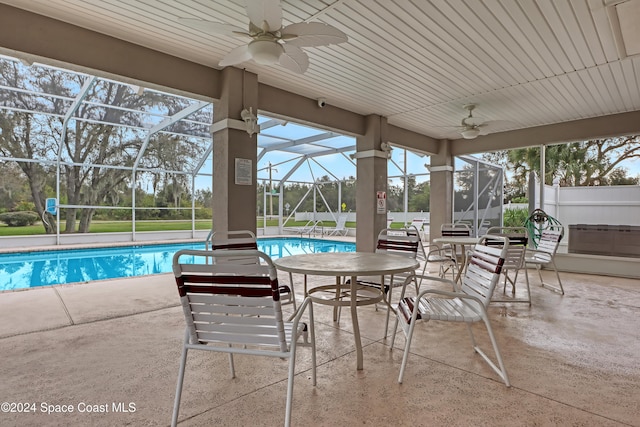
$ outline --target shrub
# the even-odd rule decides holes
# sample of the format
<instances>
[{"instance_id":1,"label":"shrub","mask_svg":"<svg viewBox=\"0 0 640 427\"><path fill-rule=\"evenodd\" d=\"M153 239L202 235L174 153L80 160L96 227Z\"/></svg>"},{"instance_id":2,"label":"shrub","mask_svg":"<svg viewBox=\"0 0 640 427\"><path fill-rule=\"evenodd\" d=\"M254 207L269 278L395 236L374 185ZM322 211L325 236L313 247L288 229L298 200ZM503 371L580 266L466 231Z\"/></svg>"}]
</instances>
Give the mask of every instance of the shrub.
<instances>
[{"instance_id":1,"label":"shrub","mask_svg":"<svg viewBox=\"0 0 640 427\"><path fill-rule=\"evenodd\" d=\"M15 211L26 212L32 212L35 208L35 207L34 203L26 201L21 201L15 206Z\"/></svg>"},{"instance_id":2,"label":"shrub","mask_svg":"<svg viewBox=\"0 0 640 427\"><path fill-rule=\"evenodd\" d=\"M9 212L0 214L0 220L9 226L12 227L26 226L35 224L40 218L38 214L34 212L21 211L19 212Z\"/></svg>"},{"instance_id":3,"label":"shrub","mask_svg":"<svg viewBox=\"0 0 640 427\"><path fill-rule=\"evenodd\" d=\"M524 226L525 222L529 216L528 209L522 208L516 209L505 209L504 214L503 221L504 227L520 227Z\"/></svg>"}]
</instances>

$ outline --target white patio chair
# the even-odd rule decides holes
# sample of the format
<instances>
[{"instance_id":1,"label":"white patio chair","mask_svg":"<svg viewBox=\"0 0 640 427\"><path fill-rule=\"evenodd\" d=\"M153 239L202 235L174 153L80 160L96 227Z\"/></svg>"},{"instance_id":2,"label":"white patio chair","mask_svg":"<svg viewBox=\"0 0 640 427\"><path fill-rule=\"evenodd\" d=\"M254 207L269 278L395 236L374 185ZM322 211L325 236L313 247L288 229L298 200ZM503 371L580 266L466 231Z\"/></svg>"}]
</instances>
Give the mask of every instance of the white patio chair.
<instances>
[{"instance_id":1,"label":"white patio chair","mask_svg":"<svg viewBox=\"0 0 640 427\"><path fill-rule=\"evenodd\" d=\"M425 238L426 234L425 227L429 228L429 224L428 221L424 218L414 218L409 226L410 227L414 227L418 230L421 240L425 241L426 239Z\"/></svg>"},{"instance_id":2,"label":"white patio chair","mask_svg":"<svg viewBox=\"0 0 640 427\"><path fill-rule=\"evenodd\" d=\"M200 350L228 353L231 377L235 379L234 354L275 357L289 360L285 418L284 425L289 427L291 417L296 351L298 345L311 347L312 383L316 384L315 338L312 301L306 298L290 322L284 322L281 309L279 288L276 270L268 256L260 251L215 251L181 250L173 256L173 267L186 324L172 419L172 427L177 425L188 350ZM229 258L245 256L245 252L259 259L260 264L242 265L224 261ZM304 312L308 317L308 324L301 321Z\"/></svg>"},{"instance_id":3,"label":"white patio chair","mask_svg":"<svg viewBox=\"0 0 640 427\"><path fill-rule=\"evenodd\" d=\"M424 276L427 271L428 264L439 264L439 268L438 273L440 277L444 277L447 271L451 271L453 280L457 271L457 263L456 259L452 254L450 250L440 248L438 245L434 244L425 245L421 240L419 243L416 259L420 262L420 267L416 271L418 274L417 286L420 284L419 276ZM409 226L404 230L407 230L407 234L419 235L418 230L413 226Z\"/></svg>"},{"instance_id":4,"label":"white patio chair","mask_svg":"<svg viewBox=\"0 0 640 427\"><path fill-rule=\"evenodd\" d=\"M414 281L410 277L405 280L396 314L396 321L391 341L392 350L399 322L406 336L406 342L398 382L402 384L414 330L418 320L428 321L434 320L465 323L469 332L473 347L509 387L510 385L498 346L494 336L486 309L490 301L494 289L500 277L501 270L506 258L509 245L507 238L499 236L484 236L469 254L467 261L467 267L461 285L449 280L436 277L424 277L423 285L428 280L451 284L453 291L445 291L437 289L423 289L414 297L405 297L406 288ZM498 364L497 366L480 348L475 340L470 323L484 321ZM485 246L486 239L497 239L502 241L503 247Z\"/></svg>"},{"instance_id":5,"label":"white patio chair","mask_svg":"<svg viewBox=\"0 0 640 427\"><path fill-rule=\"evenodd\" d=\"M509 239L509 247L506 259L502 269L502 274L504 277L503 294L506 294L507 281L511 286L513 298L498 299L494 296L491 302L503 302L516 303L523 302L531 305L531 296L528 272L525 266L525 253L527 249L528 241L528 230L524 227L492 227L487 230L487 235L499 235ZM527 298L515 298L516 292L516 284L520 270L524 270L527 290ZM486 243L489 245L502 245L499 241L489 239Z\"/></svg>"},{"instance_id":6,"label":"white patio chair","mask_svg":"<svg viewBox=\"0 0 640 427\"><path fill-rule=\"evenodd\" d=\"M335 227L327 229L327 235L333 236L337 235L346 236L348 231L348 230L346 226L347 216L345 215L340 215L337 219Z\"/></svg>"},{"instance_id":7,"label":"white patio chair","mask_svg":"<svg viewBox=\"0 0 640 427\"><path fill-rule=\"evenodd\" d=\"M224 233L212 232L207 239L205 247L216 251L229 250L258 250L256 235L251 230L231 230ZM242 252L242 256L219 258L217 262L231 263L241 265L246 265L259 264L261 260L257 257ZM296 309L296 303L295 294L293 286L293 280L290 280L290 285L281 284L279 290L281 295L285 295L288 298L288 302L293 304L294 310Z\"/></svg>"},{"instance_id":8,"label":"white patio chair","mask_svg":"<svg viewBox=\"0 0 640 427\"><path fill-rule=\"evenodd\" d=\"M551 227L541 231L540 238L535 249L527 249L525 256L525 265L532 265L536 267L541 282L541 286L564 295L564 291L558 270L557 269L554 258L560 241L562 237L562 229ZM554 271L557 279L558 287L544 282L540 269L543 267L551 267Z\"/></svg>"},{"instance_id":9,"label":"white patio chair","mask_svg":"<svg viewBox=\"0 0 640 427\"><path fill-rule=\"evenodd\" d=\"M384 229L379 232L377 243L376 253L384 253L407 257L416 259L419 251L420 239L419 235L406 229ZM393 275L382 278L378 276L374 277L365 277L357 279L359 284L378 288L382 288L387 295L387 300L391 305L392 293L392 289L403 284L407 277L415 277L412 271ZM385 323L385 338L387 335L388 327L391 309L387 306L387 313ZM418 284L415 281L416 289Z\"/></svg>"}]
</instances>

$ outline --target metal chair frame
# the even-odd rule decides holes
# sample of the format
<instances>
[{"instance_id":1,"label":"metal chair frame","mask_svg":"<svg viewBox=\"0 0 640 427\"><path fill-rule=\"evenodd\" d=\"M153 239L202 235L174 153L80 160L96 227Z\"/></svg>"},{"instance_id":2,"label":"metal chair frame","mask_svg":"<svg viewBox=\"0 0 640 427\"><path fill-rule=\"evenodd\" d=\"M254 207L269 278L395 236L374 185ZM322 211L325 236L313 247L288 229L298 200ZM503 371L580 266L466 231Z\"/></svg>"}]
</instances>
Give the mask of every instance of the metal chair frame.
<instances>
[{"instance_id":1,"label":"metal chair frame","mask_svg":"<svg viewBox=\"0 0 640 427\"><path fill-rule=\"evenodd\" d=\"M509 247L505 261L502 270L502 274L504 277L503 290L503 294L506 294L506 287L508 282L511 285L513 298L503 299L492 298L492 302L521 303L527 303L531 306L531 295L529 278L525 263L525 255L528 243L528 230L524 227L492 227L487 230L487 235L497 235L505 237L509 240ZM527 299L515 299L516 289L516 284L520 270L524 270L527 290ZM495 245L495 241L490 239L486 241L488 245ZM508 276L513 270L513 277Z\"/></svg>"},{"instance_id":2,"label":"metal chair frame","mask_svg":"<svg viewBox=\"0 0 640 427\"><path fill-rule=\"evenodd\" d=\"M540 280L540 286L560 294L564 296L564 291L558 270L554 259L560 241L563 235L562 231L556 225L542 230L535 249L527 249L524 261L527 266L532 265L536 267ZM555 273L557 281L557 286L544 282L541 272L541 267L550 265Z\"/></svg>"},{"instance_id":3,"label":"metal chair frame","mask_svg":"<svg viewBox=\"0 0 640 427\"><path fill-rule=\"evenodd\" d=\"M180 250L173 257L173 268L186 324L171 425L177 425L185 373L188 350L199 350L228 353L231 377L235 378L234 354L275 357L289 360L284 426L290 426L291 418L295 364L297 346L311 347L312 381L316 386L316 354L312 300L306 298L289 322L283 321L280 300L280 295L276 270L268 255L256 250L216 250L212 251ZM234 257L241 257L248 254L261 260L259 264L241 265L224 261ZM308 323L302 322L302 316L306 312L308 317Z\"/></svg>"},{"instance_id":4,"label":"metal chair frame","mask_svg":"<svg viewBox=\"0 0 640 427\"><path fill-rule=\"evenodd\" d=\"M409 276L403 285L391 341L392 350L399 322L406 336L406 342L398 382L402 383L410 350L414 329L418 320L435 320L465 323L471 339L473 348L505 383L510 388L508 376L486 311L494 289L499 280L501 271L507 255L509 243L506 238L499 236L483 236L469 254L464 277L460 285L453 281L436 277L426 277L422 279L451 284L453 291L445 291L437 289L426 289L419 292L416 297L405 297L407 286L415 280ZM484 321L497 360L497 364L492 361L476 343L470 323ZM502 247L484 245L487 239L502 240Z\"/></svg>"}]
</instances>

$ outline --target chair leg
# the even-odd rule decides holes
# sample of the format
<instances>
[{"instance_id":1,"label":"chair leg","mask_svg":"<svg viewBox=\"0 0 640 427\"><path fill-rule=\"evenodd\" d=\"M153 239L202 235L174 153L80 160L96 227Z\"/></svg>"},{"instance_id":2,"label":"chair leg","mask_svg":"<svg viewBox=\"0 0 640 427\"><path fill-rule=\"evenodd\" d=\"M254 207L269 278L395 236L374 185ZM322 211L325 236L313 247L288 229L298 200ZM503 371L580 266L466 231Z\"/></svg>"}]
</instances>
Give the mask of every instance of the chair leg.
<instances>
[{"instance_id":1,"label":"chair leg","mask_svg":"<svg viewBox=\"0 0 640 427\"><path fill-rule=\"evenodd\" d=\"M472 331L471 324L466 323L467 328L471 338L474 351L480 355L485 361L503 380L508 388L510 385L505 367L490 324L485 312L483 316L482 316L495 354L499 365L499 368L476 343Z\"/></svg>"},{"instance_id":2,"label":"chair leg","mask_svg":"<svg viewBox=\"0 0 640 427\"><path fill-rule=\"evenodd\" d=\"M547 283L541 282L543 287L558 293L564 296L564 292L560 277L554 260L552 258L551 260L551 264L554 270L557 279L558 285L557 287L551 285Z\"/></svg>"},{"instance_id":3,"label":"chair leg","mask_svg":"<svg viewBox=\"0 0 640 427\"><path fill-rule=\"evenodd\" d=\"M228 355L230 367L230 371L231 377L232 379L236 377L235 372L235 368L233 355L234 354L230 353ZM228 346L231 347L231 345Z\"/></svg>"},{"instance_id":4,"label":"chair leg","mask_svg":"<svg viewBox=\"0 0 640 427\"><path fill-rule=\"evenodd\" d=\"M528 299L529 306L531 306L532 302L531 301L531 295L529 279L528 274L528 270L526 267L524 268L525 274L526 283Z\"/></svg>"},{"instance_id":5,"label":"chair leg","mask_svg":"<svg viewBox=\"0 0 640 427\"><path fill-rule=\"evenodd\" d=\"M295 371L296 344L292 338L291 348L291 352L289 356L289 369L287 385L286 407L285 412L285 427L289 427L291 422L292 400L293 394L293 390Z\"/></svg>"},{"instance_id":6,"label":"chair leg","mask_svg":"<svg viewBox=\"0 0 640 427\"><path fill-rule=\"evenodd\" d=\"M188 336L185 332L185 338L182 351L177 383L176 390L171 426L176 427L179 413L179 409L181 398L181 394L183 386L184 375L185 371L187 355L187 349L186 345L188 341Z\"/></svg>"},{"instance_id":7,"label":"chair leg","mask_svg":"<svg viewBox=\"0 0 640 427\"><path fill-rule=\"evenodd\" d=\"M406 342L400 371L398 379L398 383L402 383L405 369L408 359L413 332L415 325L416 321L414 319L409 326L409 329L406 335ZM394 333L395 336L395 330Z\"/></svg>"},{"instance_id":8,"label":"chair leg","mask_svg":"<svg viewBox=\"0 0 640 427\"><path fill-rule=\"evenodd\" d=\"M537 269L540 280L541 285L540 286L560 294L560 295L564 295L564 291L558 271L554 260L551 259L550 263L555 273L558 282L558 286L554 286L544 282L541 272L542 266L541 264L535 264L536 269Z\"/></svg>"},{"instance_id":9,"label":"chair leg","mask_svg":"<svg viewBox=\"0 0 640 427\"><path fill-rule=\"evenodd\" d=\"M494 335L488 317L487 319L486 312L484 317L483 315L483 320L487 329L498 363L499 364L499 368L481 351L478 352L501 377L505 383L507 387L510 387L510 384L506 370Z\"/></svg>"}]
</instances>

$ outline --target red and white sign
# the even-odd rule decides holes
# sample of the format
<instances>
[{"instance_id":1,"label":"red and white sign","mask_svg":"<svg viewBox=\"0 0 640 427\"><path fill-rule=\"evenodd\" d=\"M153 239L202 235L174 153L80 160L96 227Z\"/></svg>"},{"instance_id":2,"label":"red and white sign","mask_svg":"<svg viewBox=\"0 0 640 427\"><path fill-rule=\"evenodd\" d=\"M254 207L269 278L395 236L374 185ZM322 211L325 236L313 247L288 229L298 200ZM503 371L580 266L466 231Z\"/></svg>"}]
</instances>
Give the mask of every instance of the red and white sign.
<instances>
[{"instance_id":1,"label":"red and white sign","mask_svg":"<svg viewBox=\"0 0 640 427\"><path fill-rule=\"evenodd\" d=\"M377 191L377 214L386 214L386 192L384 191Z\"/></svg>"}]
</instances>

